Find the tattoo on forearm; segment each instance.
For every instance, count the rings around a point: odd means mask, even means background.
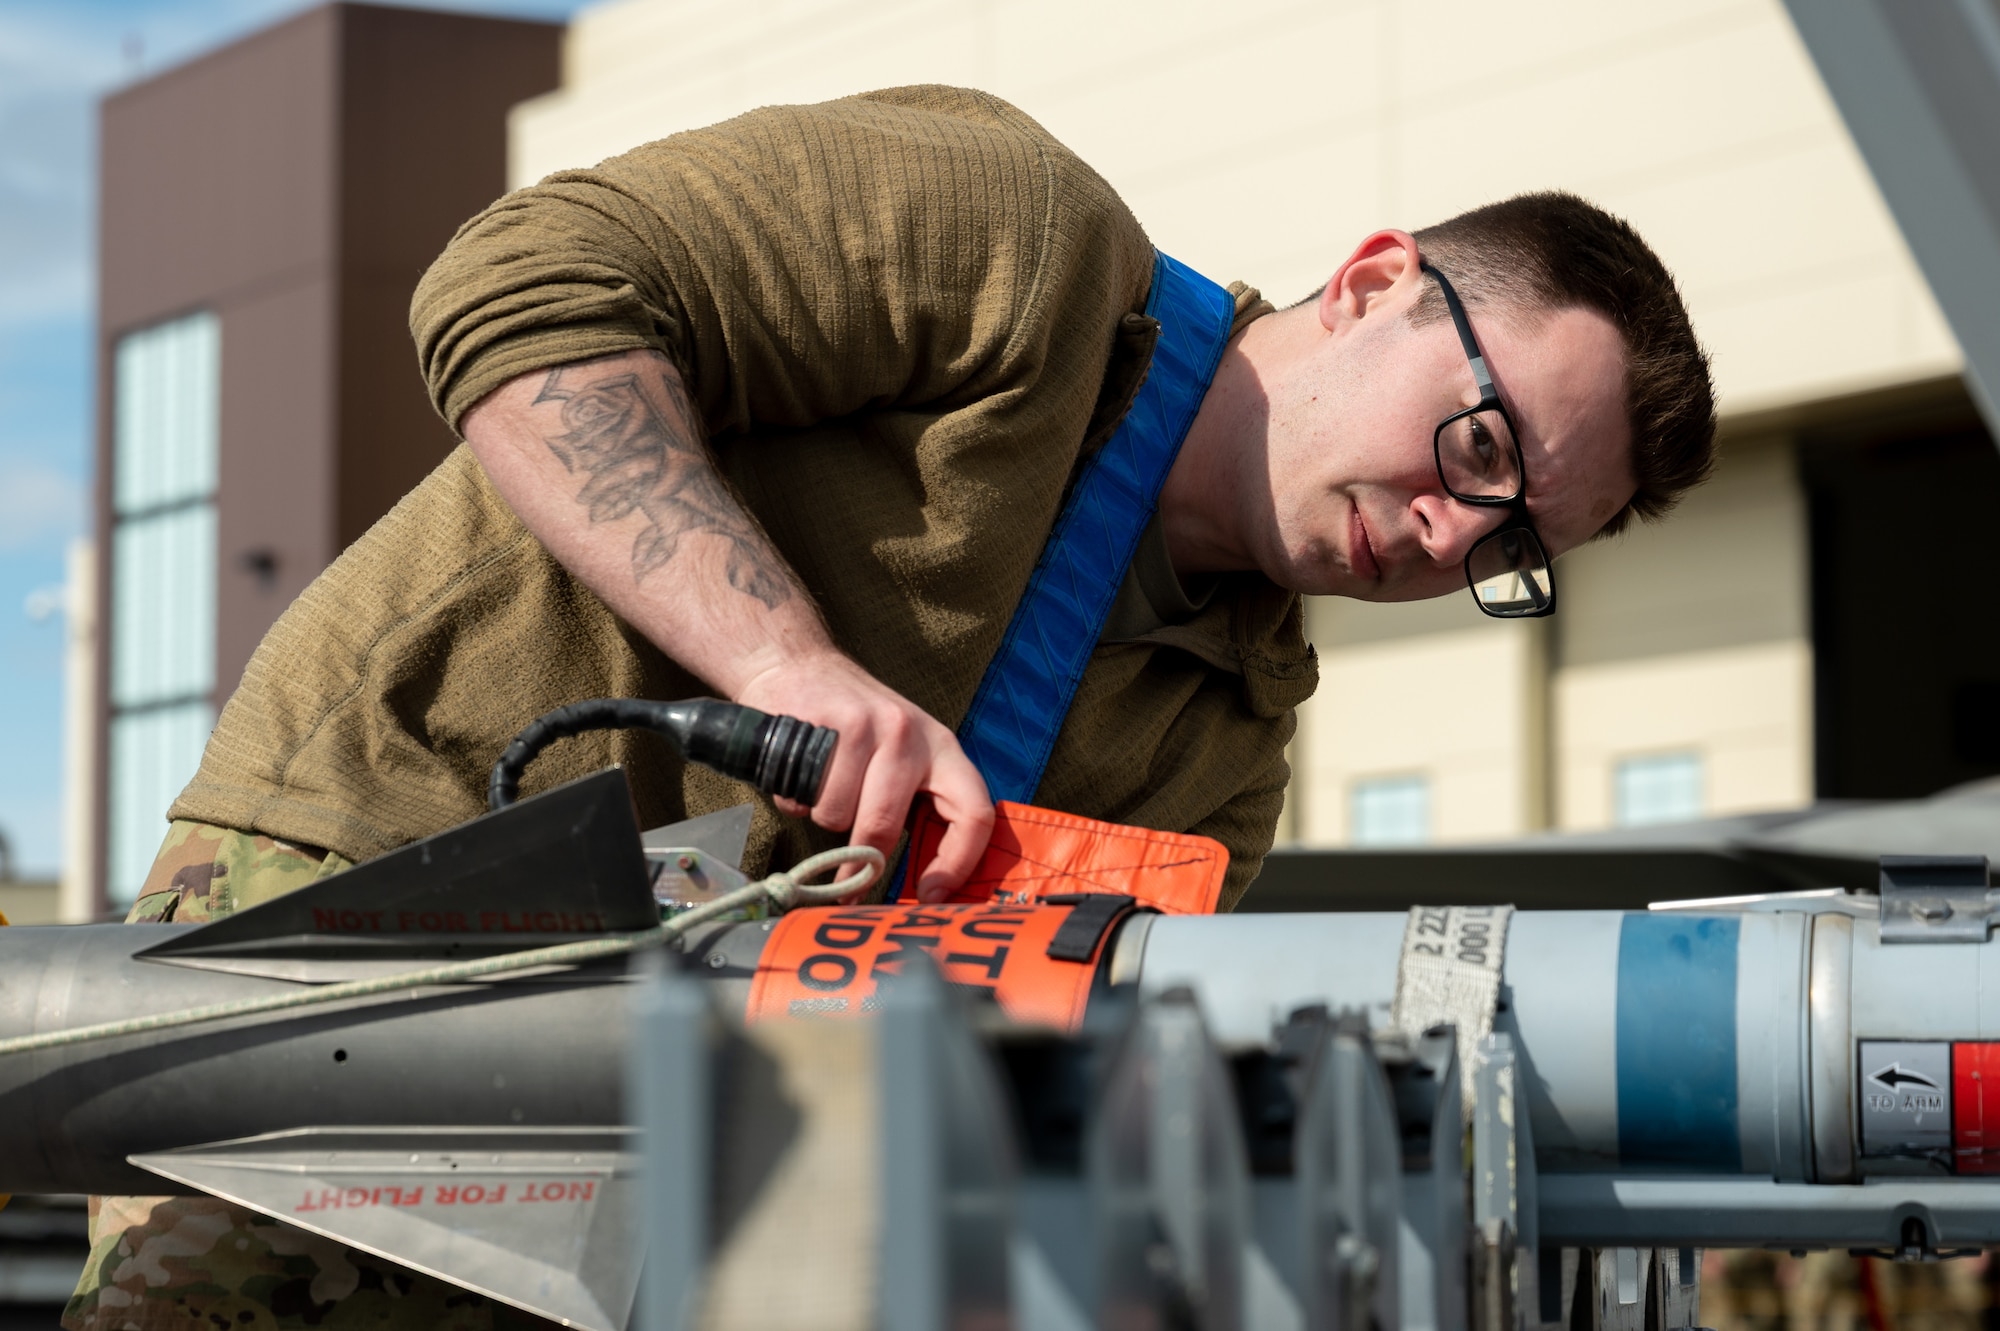
[[[730,586],[774,609],[791,598],[794,590],[788,571],[716,473],[683,386],[670,373],[646,378],[624,368],[560,366],[550,372],[534,404],[560,402],[564,432],[544,440],[569,472],[587,478],[577,497],[593,523],[616,521],[638,512],[647,522],[635,540],[631,558],[635,581],[671,562],[684,535],[701,531],[729,541],[726,569]]]

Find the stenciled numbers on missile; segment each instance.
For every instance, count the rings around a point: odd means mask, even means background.
[[[1858,1070],[1862,1149],[1866,1156],[1933,1155],[1947,1160],[1953,1147],[1951,1043],[1943,1041],[1861,1041]]]

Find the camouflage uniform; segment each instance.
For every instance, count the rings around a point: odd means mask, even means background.
[[[197,1328],[287,1331],[292,1328],[409,1328],[427,1331],[531,1331],[556,1325],[476,1294],[213,1197],[92,1197],[90,1204],[91,1253],[62,1321],[72,1331],[192,1331]],[[196,822],[175,821],[127,919],[134,923],[201,923],[271,899],[352,866],[338,854]]]
[[[1701,1321],[1721,1331],[1786,1331],[1786,1327],[1843,1331],[1982,1331],[1995,1306],[1991,1287],[2000,1270],[1992,1255],[1928,1264],[1905,1264],[1835,1252],[1812,1252],[1800,1257],[1759,1250],[1710,1250],[1704,1254]]]

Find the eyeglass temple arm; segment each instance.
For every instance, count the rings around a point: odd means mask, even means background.
[[[1454,288],[1441,272],[1420,258],[1420,269],[1436,280],[1443,295],[1464,350],[1470,362],[1482,400],[1498,397],[1481,351],[1474,338],[1462,303]]]
[[[1518,568],[1508,570],[1526,592],[1534,607],[1533,615],[1544,615],[1551,612],[1553,605],[1553,597],[1543,589],[1538,579],[1529,571]],[[1470,564],[1473,555],[1468,554],[1466,565],[1467,580],[1476,602],[1486,613],[1486,603],[1478,594],[1478,580],[1472,574]],[[1478,544],[1483,545],[1513,528],[1504,527]]]
[[[1513,574],[1525,589],[1534,607],[1530,615],[1513,615],[1495,612],[1487,608],[1485,601],[1479,596],[1476,582],[1471,588],[1475,603],[1484,613],[1502,618],[1535,617],[1549,613],[1553,606],[1553,599],[1541,589],[1538,581],[1531,575],[1516,569]]]
[[[1538,612],[1546,611],[1552,606],[1552,600],[1541,588],[1539,580],[1530,573],[1517,571],[1516,575],[1523,583]]]

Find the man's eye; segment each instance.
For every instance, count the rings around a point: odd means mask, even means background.
[[[1469,419],[1471,444],[1479,462],[1483,465],[1489,467],[1493,464],[1498,450],[1495,438],[1482,420],[1475,416]]]

